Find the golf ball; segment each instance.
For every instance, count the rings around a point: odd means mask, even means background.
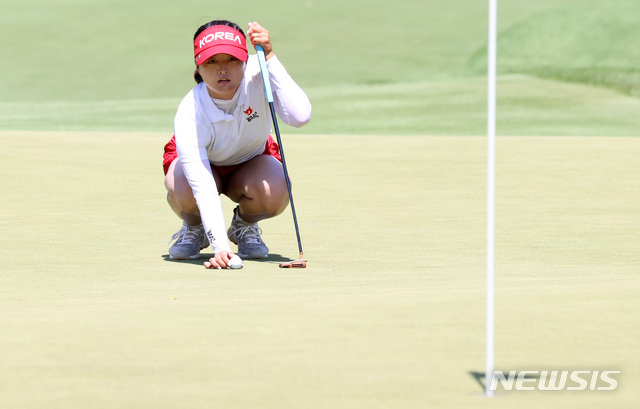
[[[228,266],[229,268],[234,269],[239,269],[243,267],[242,259],[241,258],[237,256],[233,256],[229,261]]]

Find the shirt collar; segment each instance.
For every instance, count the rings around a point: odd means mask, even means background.
[[[200,102],[204,109],[208,118],[210,119],[212,123],[223,121],[233,121],[238,117],[237,113],[244,105],[246,98],[246,93],[243,91],[245,87],[245,81],[244,77],[234,97],[235,99],[237,96],[237,104],[232,114],[228,114],[216,106],[208,92],[207,85],[203,82],[197,84]]]

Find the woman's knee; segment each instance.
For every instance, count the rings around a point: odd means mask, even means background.
[[[287,186],[284,175],[281,170],[264,174],[263,177],[257,178],[252,183],[248,184],[247,189],[246,196],[254,198],[259,198],[269,205],[272,208],[279,208],[282,204],[287,205],[289,196]]]
[[[284,177],[280,178],[261,178],[245,185],[242,197],[240,198],[240,202],[244,199],[251,202],[251,208],[256,214],[260,214],[267,218],[273,217],[279,215],[284,211],[289,203],[289,196]]]
[[[191,188],[177,160],[175,160],[170,166],[165,178],[165,186],[168,192],[167,199],[170,204],[184,210],[192,210],[197,207],[197,204]]]
[[[266,211],[270,213],[274,216],[281,214],[286,208],[289,203],[289,198],[288,193],[285,186],[284,191],[280,189],[276,192],[272,192],[272,194],[268,196],[264,196],[263,200],[264,206]]]
[[[167,199],[170,205],[174,206],[178,208],[183,211],[192,213],[197,210],[197,203],[193,195],[185,194],[178,194],[175,192],[168,192]]]

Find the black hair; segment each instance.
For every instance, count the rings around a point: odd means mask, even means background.
[[[238,31],[245,37],[246,37],[244,32],[240,26],[233,22],[226,20],[213,20],[199,27],[195,33],[193,39],[194,43],[197,38],[202,32],[210,27],[219,25],[226,26],[230,27]],[[197,69],[194,72],[194,77],[195,81],[199,84],[199,83],[204,82]]]

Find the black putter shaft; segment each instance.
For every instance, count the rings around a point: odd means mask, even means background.
[[[284,151],[277,120],[276,113],[273,103],[273,95],[270,84],[270,80],[266,63],[266,59],[263,47],[260,45],[255,45],[265,89],[265,92],[269,106],[272,120],[282,161],[283,169],[291,207],[296,234],[300,258],[290,262],[281,263],[279,266],[282,268],[302,268],[306,267],[306,260],[303,259],[303,253],[301,241],[297,219],[290,180],[288,173]]]
[[[269,102],[270,111],[273,124],[282,161],[283,168],[292,211],[293,218],[296,234],[299,252],[302,259],[303,255],[303,252],[299,230],[295,208],[289,176],[286,164],[285,156],[282,143],[277,121],[276,114],[274,107],[273,102]]]

